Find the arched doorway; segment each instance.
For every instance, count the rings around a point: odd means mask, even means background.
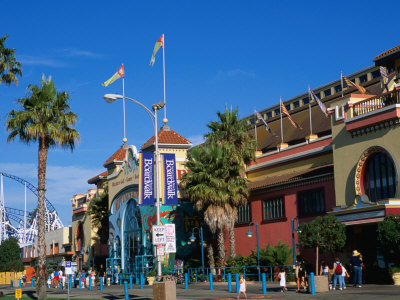
[[[124,263],[123,261],[124,272],[131,273],[135,272],[135,257],[140,254],[140,246],[142,231],[140,212],[139,208],[135,200],[131,199],[128,203],[125,212],[123,220],[123,257]]]

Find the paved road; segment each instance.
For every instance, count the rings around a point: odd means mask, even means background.
[[[365,285],[361,288],[355,288],[349,287],[345,290],[341,291],[334,291],[312,295],[304,292],[296,293],[294,286],[289,286],[289,291],[284,293],[280,293],[280,287],[276,284],[268,284],[267,295],[263,295],[261,285],[257,284],[248,284],[247,293],[249,299],[302,299],[335,300],[354,300],[358,299],[367,300],[380,300],[385,298],[385,300],[400,299],[400,287],[389,285]],[[236,297],[236,293],[228,292],[227,284],[214,284],[214,290],[209,290],[209,286],[205,284],[192,284],[187,291],[183,286],[177,284],[177,299],[181,300],[203,299],[201,300],[220,299],[232,299]],[[123,286],[110,286],[101,291],[96,287],[93,291],[86,290],[72,289],[70,292],[70,298],[105,299],[111,300],[118,299],[124,299]],[[153,299],[151,287],[147,286],[142,290],[135,284],[133,289],[129,290],[129,298],[142,300]],[[67,298],[67,290],[48,289],[48,298]],[[23,297],[35,297],[35,289],[30,287],[25,287],[23,290]],[[0,286],[0,290],[7,295],[14,295],[14,290],[7,286]],[[235,291],[235,285],[231,286]]]

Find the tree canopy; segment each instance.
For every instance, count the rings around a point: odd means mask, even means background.
[[[16,60],[15,55],[15,49],[6,48],[4,44],[8,36],[4,35],[3,37],[0,37],[0,84],[3,83],[9,85],[13,83],[18,86],[18,81],[17,76],[22,76],[22,67],[21,63]]]
[[[378,224],[377,233],[377,239],[380,244],[385,252],[385,256],[387,260],[395,263],[400,266],[400,259],[399,255],[400,247],[400,214],[391,214],[386,216],[384,220]]]
[[[20,253],[20,248],[17,239],[13,238],[10,238],[3,241],[0,246],[0,272],[19,272],[24,270],[24,266],[21,260]]]

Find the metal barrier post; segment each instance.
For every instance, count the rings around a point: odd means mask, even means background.
[[[89,290],[92,290],[92,279],[93,278],[89,277]]]
[[[132,279],[132,274],[130,274],[129,279],[129,288],[132,289],[132,283],[133,277]]]
[[[31,286],[34,287],[34,278],[32,278],[31,281]]]
[[[266,280],[266,274],[264,273],[260,274],[262,275],[262,288],[264,296],[266,293],[267,295]]]
[[[231,292],[232,291],[231,278],[231,273],[228,273],[228,291]]]
[[[79,286],[79,290],[83,289],[82,288],[82,277],[83,276],[79,277],[79,285],[78,283]]]
[[[273,282],[273,268],[271,265],[270,270],[270,281]]]
[[[240,288],[239,281],[239,274],[235,274],[236,279],[235,277],[236,283],[236,293],[239,293]]]
[[[188,275],[189,274],[185,273],[185,289],[188,289]]]
[[[312,271],[310,274],[310,286],[311,294],[314,295],[315,293],[315,287],[314,274]]]
[[[143,289],[144,279],[143,273],[140,273],[140,289]]]
[[[19,288],[23,287],[22,286],[22,281],[23,280],[19,279]]]
[[[100,290],[103,290],[103,279],[105,278],[101,277],[100,278]]]
[[[128,287],[127,281],[125,279],[124,284],[124,288],[125,300],[129,300]]]
[[[209,278],[210,290],[213,290],[213,274],[211,273],[209,273]]]
[[[11,280],[10,283],[10,288],[13,288],[13,280]]]

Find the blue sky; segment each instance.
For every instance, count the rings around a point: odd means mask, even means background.
[[[15,48],[17,59],[23,63],[23,75],[17,87],[0,85],[0,170],[24,178],[36,186],[37,144],[26,145],[16,141],[8,144],[5,123],[8,111],[16,107],[15,100],[24,96],[28,84],[39,84],[42,74],[51,75],[57,88],[69,92],[71,108],[79,117],[77,128],[82,138],[73,153],[57,149],[52,150],[48,155],[47,197],[59,211],[64,224],[71,224],[71,198],[74,194],[86,192],[89,187],[86,181],[104,170],[102,164],[122,143],[123,134],[122,119],[122,102],[107,104],[103,99],[104,93],[122,93],[121,79],[106,88],[99,85],[113,75],[123,62],[125,66],[126,95],[142,102],[149,107],[163,99],[162,72],[162,54],[158,53],[154,67],[148,66],[155,42],[165,32],[167,112],[170,127],[197,144],[203,135],[207,132],[206,123],[216,119],[216,112],[227,106],[238,107],[241,116],[248,116],[255,109],[263,109],[278,102],[281,95],[284,100],[306,91],[308,84],[313,88],[338,78],[342,69],[346,75],[371,65],[375,55],[400,44],[397,19],[389,12],[400,10],[400,1],[397,1],[348,1],[81,1],[5,1],[2,5],[0,35],[9,34],[6,47]],[[139,106],[126,102],[128,142],[139,147],[154,133],[149,118]],[[23,207],[23,186],[5,178],[6,206]],[[28,208],[33,208],[36,200],[33,195],[28,193]]]

